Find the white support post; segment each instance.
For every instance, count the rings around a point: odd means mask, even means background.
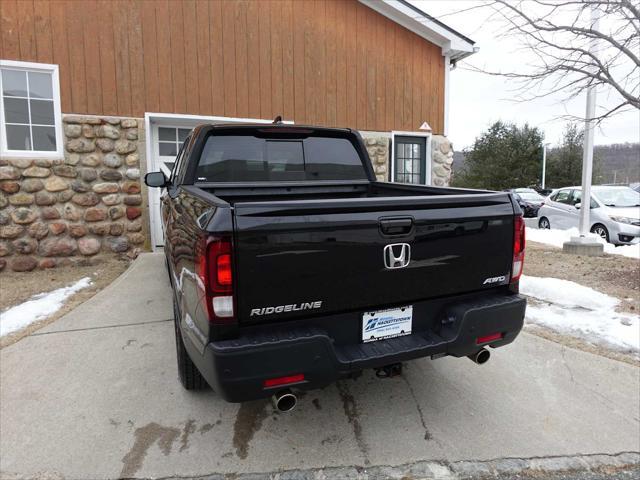
[[[594,85],[588,87],[587,92],[587,97],[584,140],[583,149],[582,190],[582,207],[580,210],[580,218],[579,229],[581,237],[585,237],[589,231],[590,221],[591,185],[592,181],[593,163],[594,127],[596,92]],[[594,31],[598,29],[600,13],[594,4],[592,10],[592,22]],[[590,51],[595,52],[597,45],[597,41],[595,37],[591,40],[590,47]]]
[[[450,69],[451,71],[450,55],[444,55],[444,127],[443,132],[444,136],[449,136],[449,122],[450,100]]]
[[[542,170],[542,174],[541,187],[544,191],[545,187],[546,171],[546,165],[547,143],[543,143],[543,151]]]

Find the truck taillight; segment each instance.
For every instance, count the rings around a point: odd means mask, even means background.
[[[232,292],[232,284],[231,241],[227,238],[218,238],[214,237],[207,242],[207,248],[208,287],[214,295],[227,294]]]
[[[513,258],[511,279],[511,283],[517,282],[522,274],[523,268],[525,249],[525,223],[522,216],[516,216],[514,222],[513,253]]]
[[[216,272],[216,276],[217,284],[221,286],[227,287],[232,285],[232,278],[231,255],[228,253],[224,253],[217,256],[216,263],[217,267]]]
[[[229,324],[235,322],[235,314],[233,290],[233,276],[232,245],[230,237],[207,237],[202,240],[198,257],[198,274],[205,292],[203,299],[206,303],[206,309],[211,324]]]

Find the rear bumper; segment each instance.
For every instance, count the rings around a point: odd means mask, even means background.
[[[263,380],[302,373],[306,380],[290,387],[305,390],[319,388],[362,370],[434,355],[449,355],[460,357],[475,353],[483,346],[476,343],[478,337],[499,332],[503,335],[501,339],[487,344],[492,347],[499,347],[511,343],[519,333],[523,325],[526,303],[524,298],[516,294],[506,295],[487,295],[479,300],[452,304],[447,306],[443,319],[438,328],[427,331],[416,331],[410,335],[366,344],[336,345],[333,339],[322,329],[313,327],[273,331],[248,335],[237,339],[208,343],[204,355],[204,368],[199,369],[213,389],[228,401],[238,402],[271,396],[279,387],[263,388]]]

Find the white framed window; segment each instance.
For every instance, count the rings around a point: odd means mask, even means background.
[[[58,158],[63,157],[63,145],[58,65],[0,60],[0,153],[5,157]]]
[[[155,156],[159,162],[159,168],[169,177],[173,168],[177,155],[184,141],[192,130],[191,128],[179,126],[154,125],[155,130],[154,135],[155,141],[154,150]]]

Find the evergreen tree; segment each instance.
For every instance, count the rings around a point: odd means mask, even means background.
[[[475,140],[472,148],[465,152],[465,162],[461,172],[455,172],[453,185],[461,187],[501,190],[511,188],[526,187],[538,184],[541,178],[543,133],[537,128],[533,128],[526,124],[522,127],[509,123],[497,121],[485,132]]]

